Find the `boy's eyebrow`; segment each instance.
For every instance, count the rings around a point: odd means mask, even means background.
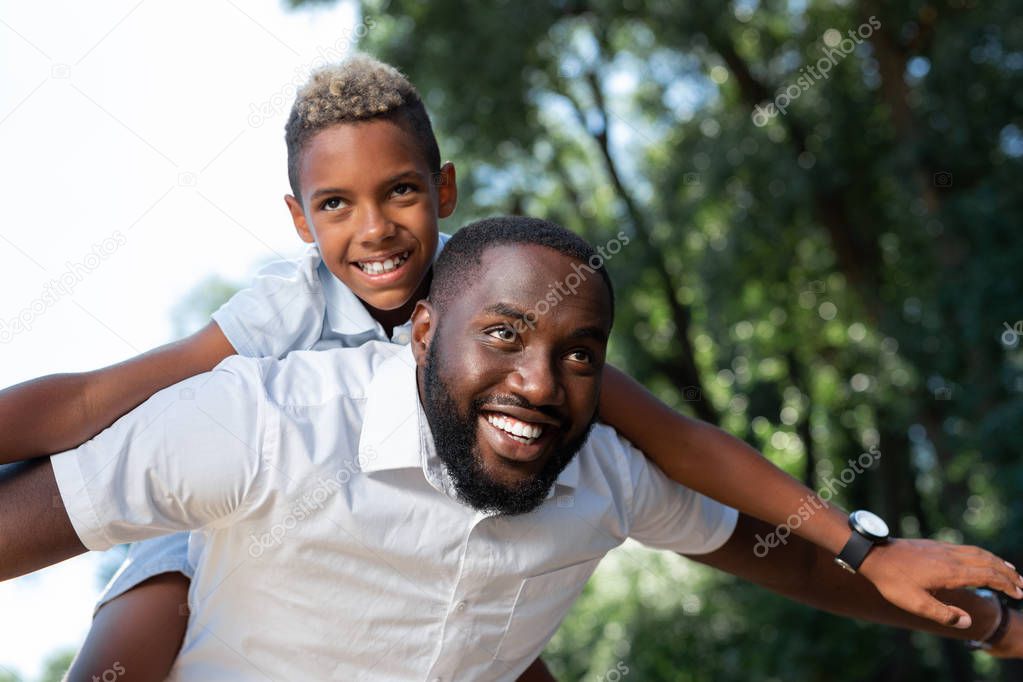
[[[410,169],[391,176],[385,180],[382,184],[386,185],[391,184],[399,180],[411,178],[424,182],[426,181],[427,177],[415,169]]]
[[[409,169],[395,174],[385,179],[381,184],[381,186],[389,185],[403,179],[413,179],[426,183],[427,177],[423,174],[413,169]],[[310,201],[314,200],[323,195],[330,195],[345,194],[348,190],[336,187],[326,187],[318,189],[311,194]]]

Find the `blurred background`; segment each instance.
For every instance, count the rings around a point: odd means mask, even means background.
[[[417,84],[433,116],[443,156],[458,166],[461,204],[441,228],[449,233],[469,219],[495,213],[525,213],[553,218],[608,248],[622,231],[630,240],[609,262],[620,300],[611,358],[679,409],[729,430],[816,490],[830,489],[843,507],[875,509],[901,534],[980,544],[1023,566],[1023,461],[1018,427],[1023,416],[1023,182],[1023,23],[1016,3],[943,0],[895,3],[779,1],[545,2],[329,2],[128,0],[96,6],[0,2],[0,191],[5,210],[0,230],[0,384],[111,363],[187,333],[264,262],[300,252],[281,198],[287,190],[282,127],[296,89],[313,67],[359,48],[398,66]],[[860,680],[957,682],[1022,679],[1023,672],[945,640],[847,621],[802,607],[675,557],[628,546],[605,561],[544,657],[562,680]],[[0,586],[0,681],[56,679],[85,632],[96,593],[119,559],[89,555]],[[874,448],[878,464],[847,481],[848,461]]]

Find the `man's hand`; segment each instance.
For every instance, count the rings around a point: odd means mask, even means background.
[[[1010,624],[1008,629],[998,644],[987,650],[987,653],[997,658],[1023,658],[1023,613],[1015,610],[1010,610]]]
[[[986,550],[971,546],[962,546],[929,540],[911,539],[894,539],[872,549],[861,566],[859,573],[869,580],[888,601],[906,611],[939,624],[962,629],[970,628],[972,621],[970,615],[963,609],[940,602],[932,593],[937,590],[970,587],[985,587],[1003,592],[1011,598],[1023,598],[1023,579],[1011,565]],[[1023,646],[1023,632],[1018,636]]]

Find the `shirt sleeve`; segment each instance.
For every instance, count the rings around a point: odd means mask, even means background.
[[[738,511],[696,492],[670,479],[640,451],[619,436],[623,446],[628,452],[626,463],[632,487],[629,536],[647,546],[688,554],[705,554],[720,548],[731,536],[737,523]]]
[[[290,351],[311,348],[321,335],[325,311],[325,300],[317,272],[318,265],[321,261],[317,250],[311,247],[301,258],[274,262],[263,268],[257,275],[251,286],[238,292],[211,316],[239,355],[251,357],[282,357]]]
[[[234,516],[244,512],[266,476],[260,465],[264,453],[276,440],[276,411],[268,406],[259,361],[232,356],[208,373],[198,375],[161,391],[81,447],[51,457],[59,493],[78,536],[86,548],[99,551],[119,544],[184,530],[227,525]]]

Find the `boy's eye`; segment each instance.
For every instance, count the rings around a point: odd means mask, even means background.
[[[396,196],[405,196],[412,193],[416,191],[416,187],[409,183],[401,183],[396,185],[392,191],[392,194]]]
[[[486,333],[491,336],[505,342],[514,342],[517,338],[517,332],[513,329],[506,326],[501,326],[487,331]]]
[[[332,197],[325,200],[321,205],[321,210],[334,211],[341,209],[345,206],[345,201],[338,197]]]

